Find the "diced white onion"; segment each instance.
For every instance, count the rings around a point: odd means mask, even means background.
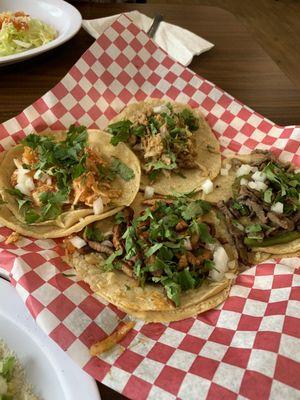
[[[213,183],[209,178],[207,179],[206,179],[203,183],[201,187],[202,189],[205,194],[209,194],[209,193],[213,192]]]
[[[248,175],[253,169],[251,165],[246,164],[242,164],[238,169],[236,172],[236,176],[239,177],[244,175]]]
[[[265,182],[265,181],[267,177],[265,173],[260,171],[256,171],[252,176],[252,179],[255,181],[261,182]]]
[[[183,240],[183,244],[186,250],[191,251],[192,249],[192,245],[189,237],[188,237]]]
[[[14,159],[14,162],[17,168],[16,172],[17,174],[17,185],[14,187],[19,190],[24,194],[29,196],[32,190],[34,190],[35,186],[32,177],[27,174],[30,173],[30,170],[23,168],[22,164],[21,163],[18,159]]]
[[[17,179],[18,184],[14,187],[22,192],[20,193],[26,194],[24,195],[30,196],[32,190],[33,191],[35,188],[35,186],[32,178],[19,170],[21,173],[18,174]]]
[[[283,205],[284,207],[283,203],[279,202],[274,203],[271,207],[271,211],[272,211],[278,214],[282,214],[283,212]]]
[[[224,168],[221,168],[220,173],[222,176],[228,176],[228,169]]]
[[[240,185],[243,185],[241,186],[246,185],[247,185],[249,181],[247,179],[243,178],[240,180]]]
[[[230,170],[232,166],[230,162],[229,162],[223,167],[229,171]]]
[[[165,113],[169,115],[170,113],[170,109],[165,105],[161,105],[153,107],[153,112],[156,113]]]
[[[69,239],[70,243],[76,248],[79,249],[85,246],[86,244],[85,240],[78,236],[73,236],[73,237]]]
[[[99,214],[103,213],[104,208],[102,198],[100,197],[94,201],[93,204],[93,210],[95,215],[101,215]]]
[[[150,186],[146,186],[145,189],[144,195],[145,199],[151,199],[153,197],[154,193],[154,188]]]
[[[101,242],[102,245],[110,247],[113,247],[113,243],[109,240],[105,240]]]
[[[254,181],[256,182],[249,182],[248,185],[249,188],[259,191],[263,191],[267,190],[268,186],[264,183],[259,181]]]
[[[209,274],[210,278],[214,281],[220,281],[224,279],[224,275],[228,270],[228,262],[229,258],[225,250],[222,246],[218,246],[214,252],[213,257],[213,261],[217,270],[213,269],[209,272]]]

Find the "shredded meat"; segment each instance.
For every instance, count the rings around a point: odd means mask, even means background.
[[[276,225],[283,228],[284,229],[289,231],[293,231],[295,227],[295,223],[290,219],[284,216],[280,215],[277,214],[271,211],[269,213],[268,211],[267,217]]]
[[[37,187],[34,191],[31,192],[31,195],[33,199],[34,204],[38,206],[41,206],[42,204],[40,200],[40,196],[42,193],[49,192],[54,192],[56,191],[56,187],[53,185],[42,184],[42,185]]]
[[[172,204],[173,202],[174,201],[170,199],[156,198],[151,198],[153,199],[149,199],[143,200],[142,204],[146,206],[155,206],[158,201],[162,201],[166,203],[167,204]]]
[[[147,136],[143,137],[141,142],[144,150],[144,158],[146,159],[151,157],[155,157],[159,158],[162,154],[164,150],[164,148],[162,138],[160,134],[158,134],[154,136]]]
[[[30,147],[25,145],[22,157],[22,163],[25,164],[30,165],[34,164],[38,162],[38,156],[36,152]]]
[[[89,247],[96,251],[100,253],[105,253],[103,254],[111,255],[113,252],[112,248],[108,246],[107,246],[95,241],[89,241],[87,242],[89,246]]]
[[[120,225],[116,225],[118,224],[114,225],[112,230],[113,234],[112,242],[114,246],[115,249],[117,250],[121,248],[123,248],[123,246],[121,242],[121,235],[122,237],[121,229]]]
[[[130,224],[134,216],[134,210],[130,207],[128,206],[123,209],[123,213],[125,220],[127,224]]]
[[[248,262],[247,250],[243,242],[244,236],[243,232],[241,231],[233,225],[232,224],[232,219],[234,219],[234,217],[229,209],[226,204],[222,201],[221,201],[217,203],[217,206],[223,214],[224,215],[226,224],[229,231],[233,239],[234,243],[239,255],[239,257],[244,264],[247,264]]]
[[[187,255],[185,254],[184,254],[180,256],[178,264],[178,270],[181,270],[187,267],[188,265]]]
[[[131,278],[134,278],[134,273],[132,268],[129,263],[122,262],[121,269],[125,274]]]
[[[244,203],[245,204],[256,214],[260,221],[260,222],[265,224],[267,222],[267,218],[263,209],[262,205],[260,204],[256,201],[251,199],[247,199]]]
[[[184,220],[180,220],[175,227],[175,230],[179,232],[184,231],[188,226],[188,225]]]

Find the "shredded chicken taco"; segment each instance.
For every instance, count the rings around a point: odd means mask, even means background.
[[[200,191],[203,183],[216,177],[221,167],[220,147],[218,142],[202,114],[197,110],[187,105],[159,99],[152,99],[139,103],[131,104],[112,120],[106,129],[112,136],[111,141],[113,145],[123,142],[130,146],[141,162],[142,172],[141,185],[142,189],[149,185],[154,188],[155,192],[161,194],[171,194],[175,191],[181,193],[188,192],[192,190]]]
[[[178,320],[192,316],[214,307],[223,301],[227,296],[237,268],[236,260],[237,256],[224,222],[220,221],[208,202],[200,200],[193,200],[187,196],[168,198],[159,197],[145,200],[140,193],[131,206],[125,208],[114,216],[87,226],[78,234],[65,239],[65,244],[68,262],[74,267],[79,277],[88,283],[95,292],[127,313],[147,321],[165,322]]]
[[[96,130],[88,130],[84,127],[71,125],[67,132],[55,131],[42,134],[30,134],[18,145],[7,151],[1,163],[0,184],[2,203],[0,210],[0,218],[3,223],[26,235],[26,227],[30,227],[30,236],[39,237],[39,232],[45,237],[53,237],[64,236],[64,232],[75,226],[82,226],[95,220],[101,219],[118,212],[120,207],[129,205],[134,199],[139,188],[140,178],[140,168],[139,161],[130,149],[122,143],[115,147],[110,144],[110,134]]]
[[[280,162],[273,154],[268,152],[256,151],[249,155],[235,155],[225,160],[224,166],[221,170],[222,175],[216,179],[214,191],[206,197],[207,200],[216,202],[220,210],[223,214],[229,230],[234,240],[241,261],[246,264],[259,262],[272,257],[288,257],[300,255],[300,170],[296,170],[291,164]]]

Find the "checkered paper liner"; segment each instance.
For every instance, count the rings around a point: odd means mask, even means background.
[[[61,261],[62,251],[59,240],[32,240],[24,237],[17,245],[5,245],[4,241],[11,231],[3,226],[0,230],[1,237],[0,264],[10,274],[12,282],[33,316],[45,332],[86,371],[99,381],[133,399],[265,399],[300,398],[300,282],[299,259],[270,261],[249,269],[238,277],[227,301],[216,309],[186,320],[167,324],[146,324],[139,322],[120,344],[105,355],[91,358],[88,351],[90,345],[112,333],[126,314],[94,295],[86,284],[64,274],[70,268]],[[148,97],[162,97],[188,103],[193,107],[200,107],[221,143],[222,152],[248,152],[256,148],[271,149],[283,159],[300,165],[300,127],[279,127],[242,104],[227,93],[173,60],[124,15],[123,15],[89,48],[61,81],[51,90],[16,117],[0,125],[0,150],[8,149],[33,130],[40,132],[46,128],[63,129],[76,122],[91,128],[102,127],[128,103],[143,100]]]

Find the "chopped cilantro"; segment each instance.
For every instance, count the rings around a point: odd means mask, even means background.
[[[193,220],[191,224],[191,231],[197,233],[200,237],[201,241],[204,243],[213,243],[214,241],[212,237],[209,232],[208,227],[205,223],[200,223],[194,220]]]
[[[41,220],[43,221],[47,220],[54,219],[60,215],[62,210],[62,204],[67,200],[68,196],[68,191],[66,190],[60,190],[62,191],[52,192],[44,192],[40,194],[39,198],[42,204],[41,209]]]
[[[8,188],[10,189],[5,189],[6,192],[14,196],[20,198],[18,199],[22,199],[24,198],[24,194],[18,189],[14,188]]]
[[[118,249],[113,253],[106,259],[104,264],[103,266],[106,271],[110,271],[116,268],[116,265],[114,263],[115,259],[122,255],[123,250],[122,249]]]
[[[183,109],[181,113],[178,114],[183,120],[185,124],[189,129],[189,130],[194,131],[198,129],[199,127],[199,121],[192,111],[186,108],[187,109]]]
[[[118,158],[114,158],[111,165],[110,169],[112,173],[120,175],[120,176],[123,180],[128,181],[134,178],[135,175],[133,170],[125,164],[120,160]]]
[[[259,224],[252,224],[245,227],[245,232],[248,233],[254,233],[262,231],[262,226]]]
[[[162,281],[161,281],[166,291],[167,297],[174,302],[174,303],[177,308],[180,304],[180,300],[181,286],[170,278],[167,279]]]
[[[237,210],[238,212],[239,210],[240,215],[244,216],[249,214],[249,210],[248,210],[247,206],[244,205],[239,203],[238,201],[234,200],[233,200],[232,204],[232,208]]]
[[[86,226],[84,230],[84,237],[85,237],[89,240],[93,241],[102,242],[105,238],[103,232],[99,229],[92,225],[88,225],[90,226]]]
[[[192,274],[188,268],[185,268],[185,269],[181,271],[177,274],[176,279],[177,282],[180,286],[183,291],[194,288],[196,285],[196,280],[192,275]]]
[[[124,120],[108,125],[107,129],[109,133],[113,135],[111,139],[111,144],[115,146],[119,143],[122,142],[126,142],[129,138],[131,134],[131,132],[132,122],[128,120]]]
[[[145,256],[148,257],[149,257],[158,251],[163,245],[163,243],[157,243],[152,246],[145,252]]]
[[[185,209],[182,213],[182,217],[187,221],[200,215],[204,215],[208,213],[210,211],[211,207],[210,203],[207,202],[202,200],[195,200],[187,205]]]

